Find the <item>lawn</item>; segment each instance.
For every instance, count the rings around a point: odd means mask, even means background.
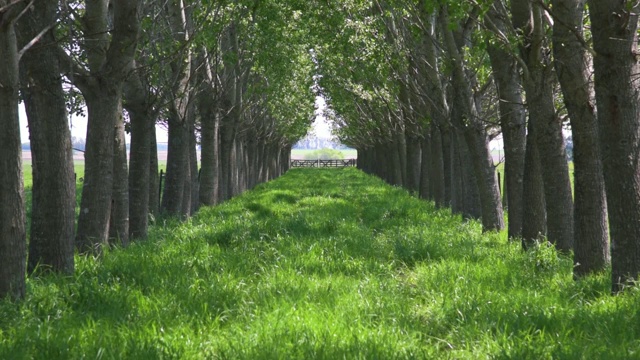
[[[519,244],[506,241],[505,234],[482,234],[480,225],[450,214],[355,169],[293,169],[284,176],[217,207],[203,209],[185,224],[168,219],[156,222],[149,240],[109,251],[99,258],[77,256],[77,270],[73,277],[52,276],[28,279],[28,298],[19,304],[0,302],[0,358],[29,359],[103,358],[157,359],[164,358],[199,359],[387,359],[406,358],[621,359],[640,358],[640,290],[633,288],[618,296],[609,296],[609,273],[601,273],[576,282],[572,279],[572,261],[544,245],[523,253]]]

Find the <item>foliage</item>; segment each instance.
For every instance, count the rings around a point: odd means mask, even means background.
[[[0,302],[0,358],[225,358],[248,359],[296,358],[591,358],[624,359],[640,357],[640,320],[637,310],[640,294],[637,288],[611,298],[608,274],[598,274],[573,282],[571,260],[544,246],[522,253],[519,244],[506,241],[505,234],[482,235],[480,224],[465,221],[416,198],[354,169],[337,170],[307,169],[294,171],[222,205],[204,209],[188,223],[167,220],[152,229],[149,241],[109,251],[101,257],[77,257],[77,271],[72,277],[54,276],[28,279],[28,296],[22,303]]]

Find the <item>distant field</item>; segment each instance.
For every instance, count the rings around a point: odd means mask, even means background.
[[[297,160],[299,160],[304,159],[305,155],[313,152],[317,150],[307,149],[293,149],[291,152],[291,158]],[[346,150],[338,150],[340,151],[344,154],[344,158],[347,159],[357,159],[357,150],[353,149],[348,149]]]

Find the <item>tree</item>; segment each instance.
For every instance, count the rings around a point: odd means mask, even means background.
[[[55,53],[56,40],[51,26],[57,21],[58,1],[40,1],[37,5],[30,7],[17,23],[19,44],[22,48],[31,42],[33,46],[23,54],[20,64],[21,92],[24,102],[28,121],[32,155],[33,181],[30,241],[27,271],[51,271],[71,274],[74,269],[74,245],[76,192],[71,139],[68,123],[68,118],[60,72],[60,65]]]
[[[542,170],[547,218],[547,238],[561,251],[569,252],[573,246],[573,206],[570,182],[562,129],[562,120],[558,115],[555,108],[553,87],[554,83],[553,65],[550,57],[548,39],[545,32],[545,23],[541,6],[528,0],[512,0],[511,5],[513,24],[519,35],[520,55],[525,65],[524,72],[524,85],[528,107],[529,116],[534,136],[527,139],[527,143],[534,140],[542,166]]]
[[[609,248],[605,189],[600,154],[597,123],[591,77],[591,63],[586,43],[583,38],[583,19],[585,0],[554,0],[552,13],[555,20],[553,28],[553,44],[554,62],[571,125],[574,146],[573,150],[574,172],[574,275],[579,276],[604,269],[609,264]]]
[[[511,24],[508,23],[507,13],[501,0],[495,0],[485,15],[485,25],[493,35],[487,39],[487,52],[490,58],[493,76],[499,99],[499,114],[505,154],[505,181],[508,215],[508,238],[513,239],[521,238],[524,216],[523,192],[525,161],[526,137],[526,116],[522,91],[522,83],[520,73],[521,68],[507,36],[510,32]],[[547,220],[543,218],[543,222]]]
[[[81,18],[76,14],[72,20],[82,24],[83,39],[79,43],[87,63],[79,63],[60,47],[58,51],[64,73],[82,93],[86,103],[88,120],[85,159],[85,172],[75,245],[83,252],[97,252],[101,244],[107,243],[108,240],[114,177],[114,149],[115,129],[118,122],[122,120],[122,109],[121,104],[123,83],[131,67],[135,52],[139,27],[139,1],[117,0],[87,0]],[[113,26],[110,26],[110,9],[113,13]],[[123,209],[120,213],[128,218],[128,213]]]
[[[8,297],[14,299],[22,298],[25,294],[26,241],[25,224],[25,205],[22,170],[21,150],[18,111],[19,72],[18,65],[19,57],[15,29],[15,22],[21,10],[20,2],[5,0],[0,0],[0,58],[4,59],[0,63],[0,119],[0,179],[0,298]]]
[[[599,130],[599,135],[608,208],[611,240],[612,292],[618,292],[640,275],[640,158],[640,91],[636,76],[640,71],[640,65],[637,58],[638,24],[639,5],[625,2],[588,1],[595,55],[594,59],[595,85]]]

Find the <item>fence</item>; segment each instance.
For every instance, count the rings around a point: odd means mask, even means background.
[[[316,167],[320,168],[327,167],[334,167],[338,168],[349,167],[354,167],[358,164],[356,159],[347,159],[341,160],[291,160],[291,168],[308,167]]]

